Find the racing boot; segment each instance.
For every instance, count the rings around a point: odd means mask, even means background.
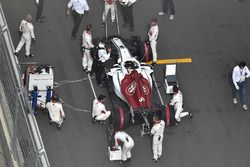
[[[58,130],[61,130],[61,124],[58,124],[57,127]]]
[[[31,58],[35,56],[32,54],[29,55],[25,57],[30,57]]]
[[[193,116],[192,112],[189,112],[189,118],[192,119],[193,117]]]
[[[14,55],[18,57],[18,55],[19,57],[18,52],[14,52]]]
[[[126,164],[129,165],[130,165],[131,161],[131,158],[129,158],[126,160]]]
[[[120,165],[123,167],[127,167],[126,162],[127,161],[120,161]]]
[[[116,28],[116,24],[115,21],[112,21],[111,24],[114,28]]]
[[[93,124],[97,122],[96,118],[95,120],[96,116],[95,115],[94,119],[92,116],[92,122]]]

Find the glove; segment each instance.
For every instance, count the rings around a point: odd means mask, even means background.
[[[35,43],[36,39],[34,38],[32,38],[32,43]]]
[[[235,85],[235,89],[238,90],[239,90],[239,86],[237,85]]]

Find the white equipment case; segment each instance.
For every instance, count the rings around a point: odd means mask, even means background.
[[[178,86],[178,83],[176,75],[176,64],[169,64],[171,65],[166,65],[165,78],[165,86],[166,94],[173,94],[173,86],[176,85]]]

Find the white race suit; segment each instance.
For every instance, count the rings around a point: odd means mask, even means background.
[[[181,121],[181,118],[186,116],[189,115],[189,112],[183,112],[183,96],[180,90],[178,92],[174,94],[170,104],[174,106],[175,112],[175,117],[176,121],[179,121],[177,122]]]
[[[105,105],[97,100],[96,98],[93,102],[92,117],[96,119],[97,120],[103,121],[107,119],[110,116],[111,112],[106,110]]]
[[[18,53],[20,51],[24,44],[25,44],[25,52],[26,56],[29,56],[30,55],[31,41],[32,38],[35,38],[34,32],[34,28],[33,24],[25,20],[22,20],[20,25],[19,27],[19,31],[22,32],[21,39],[15,51],[16,52]]]
[[[151,130],[151,134],[153,135],[153,142],[152,147],[153,153],[153,157],[156,161],[162,154],[162,144],[164,135],[165,123],[163,120],[160,121],[154,124]]]
[[[89,32],[85,30],[82,35],[82,47],[84,48],[83,53],[82,62],[82,66],[85,70],[86,67],[88,71],[91,71],[92,69],[93,60],[91,56],[90,49],[94,47],[93,43],[92,42],[92,36],[91,32]]]
[[[109,11],[110,9],[111,15],[111,21],[114,22],[115,20],[115,4],[116,6],[115,1],[117,0],[104,0],[105,3],[104,10],[102,18],[103,22],[105,22]]]
[[[50,119],[51,117],[51,121],[57,123],[59,125],[61,125],[63,122],[64,117],[65,119],[65,114],[61,103],[57,103],[49,102],[46,105],[47,110],[48,108]]]
[[[157,44],[157,40],[159,32],[159,28],[158,25],[154,25],[153,27],[152,25],[148,33],[149,40],[152,51],[153,57],[153,62],[156,62],[157,60],[157,49],[156,51]]]
[[[131,158],[131,150],[134,146],[134,142],[133,140],[126,132],[122,131],[118,131],[115,135],[114,137],[115,139],[115,146],[118,147],[118,141],[122,142],[123,143],[122,152],[122,160],[125,161],[129,158]]]

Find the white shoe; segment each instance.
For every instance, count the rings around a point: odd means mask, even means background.
[[[237,104],[237,99],[235,98],[233,98],[233,103],[236,104]]]
[[[157,15],[164,16],[162,15],[166,15],[168,14],[162,11],[157,13],[159,14]]]
[[[245,105],[243,105],[242,109],[243,107],[243,110],[248,110],[248,107]]]
[[[174,15],[171,14],[169,18],[170,20],[174,20]]]

